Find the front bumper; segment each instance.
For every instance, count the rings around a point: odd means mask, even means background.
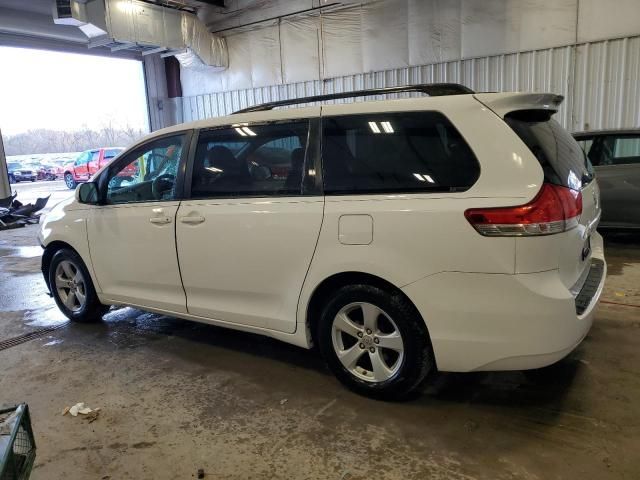
[[[18,181],[30,181],[38,179],[36,174],[26,175],[17,175],[13,174],[14,178]]]
[[[421,313],[430,334],[438,368],[442,371],[522,370],[547,366],[563,358],[579,345],[591,328],[595,310],[601,296],[606,276],[606,267],[600,234],[594,233],[592,237],[591,271],[578,291],[573,293],[562,282],[558,270],[515,275],[445,272],[431,276],[402,288]]]

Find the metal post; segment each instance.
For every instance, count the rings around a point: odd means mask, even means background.
[[[10,196],[11,194],[10,186],[8,176],[8,172],[6,159],[4,151],[4,146],[3,144],[1,130],[0,133],[0,198],[5,198]]]

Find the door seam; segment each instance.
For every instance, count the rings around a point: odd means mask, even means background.
[[[177,225],[178,213],[182,205],[182,200],[180,200],[177,208],[174,215],[174,246],[176,254],[176,257],[181,286],[184,294],[185,307],[185,311],[189,314],[188,304],[188,300],[186,291],[181,270],[181,264],[179,255],[177,235]]]
[[[322,232],[325,216],[326,198],[324,195],[322,198],[322,214],[321,221],[316,241],[313,252],[308,265],[299,293],[298,298],[293,332],[290,333],[294,334],[297,333],[297,326],[298,324],[297,319],[301,305],[300,306],[300,302],[302,295],[306,282],[308,276],[316,253],[318,248],[319,242]],[[305,317],[306,320],[306,314]]]

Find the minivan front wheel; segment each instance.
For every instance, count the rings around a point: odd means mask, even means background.
[[[376,398],[391,399],[402,398],[416,389],[435,368],[434,358],[427,330],[422,319],[407,299],[398,292],[389,292],[381,288],[367,285],[351,285],[340,288],[325,306],[318,326],[317,337],[320,349],[329,367],[342,383],[358,393]]]
[[[49,284],[53,297],[61,311],[72,321],[85,322],[100,320],[108,308],[100,303],[88,271],[79,255],[74,251],[67,249],[61,249],[54,254],[49,267]]]

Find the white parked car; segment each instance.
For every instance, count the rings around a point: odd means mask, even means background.
[[[539,368],[554,363],[569,354],[588,333],[606,276],[602,240],[596,229],[600,214],[598,186],[582,151],[572,137],[552,118],[563,98],[552,94],[475,94],[457,85],[429,85],[350,93],[350,97],[415,90],[432,96],[272,110],[281,101],[229,116],[169,127],[145,138],[96,174],[93,181],[80,186],[74,198],[56,207],[41,224],[42,272],[59,307],[71,320],[86,321],[99,318],[110,304],[130,305],[144,310],[266,335],[306,348],[316,344],[335,375],[353,390],[376,397],[400,397],[417,388],[435,370],[458,372]],[[340,94],[297,100],[309,102],[348,96]],[[128,170],[128,182],[116,181],[123,170]]]

